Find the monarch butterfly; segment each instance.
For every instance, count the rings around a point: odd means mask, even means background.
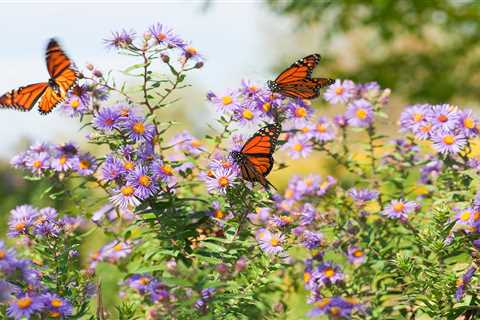
[[[318,64],[321,58],[319,54],[312,54],[298,60],[288,68],[281,73],[274,81],[269,80],[267,83],[269,90],[292,98],[313,99],[319,96],[320,92],[320,88],[333,84],[336,80],[328,78],[311,78],[313,70]]]
[[[240,151],[232,151],[230,154],[235,163],[239,165],[242,178],[251,182],[259,182],[264,188],[268,190],[270,186],[275,187],[265,178],[269,173],[273,166],[274,160],[272,155],[275,149],[281,131],[281,127],[280,123],[274,123],[266,126],[257,131],[244,145]]]
[[[73,68],[73,64],[71,61],[60,47],[58,43],[55,39],[50,39],[46,51],[46,60],[47,68],[50,78],[47,82],[32,84],[11,91],[5,94],[0,97],[0,108],[12,108],[23,111],[30,111],[39,99],[39,113],[46,114],[53,110],[59,103],[63,101],[68,91],[75,85],[78,78],[78,72]]]

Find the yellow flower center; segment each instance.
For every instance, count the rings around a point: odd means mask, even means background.
[[[325,276],[327,276],[329,278],[333,277],[335,274],[335,270],[333,268],[329,267],[325,269],[324,272]]]
[[[219,219],[223,219],[224,215],[225,216],[224,212],[220,210],[216,210],[214,213],[215,218]]]
[[[192,140],[190,144],[191,144],[191,146],[195,148],[199,148],[202,145],[200,140]]]
[[[86,169],[90,168],[91,165],[89,161],[84,159],[85,160],[81,160],[79,164],[80,169]]]
[[[24,297],[17,300],[17,306],[21,309],[25,309],[29,307],[32,303],[32,299],[29,297]]]
[[[294,193],[295,192],[291,189],[287,189],[285,192],[285,195],[284,195],[286,199],[289,199],[293,197]]]
[[[129,161],[128,161],[124,163],[124,168],[129,171],[134,169],[135,165],[133,162]]]
[[[340,314],[341,313],[341,309],[339,307],[335,306],[331,307],[329,311],[331,315],[336,316]]]
[[[362,257],[364,254],[362,250],[358,249],[353,252],[353,256],[358,257]]]
[[[211,178],[214,178],[215,176],[212,170],[208,170],[207,172],[207,176]]]
[[[246,120],[250,120],[253,119],[254,115],[252,111],[247,109],[245,109],[242,114],[243,118],[248,119]]]
[[[311,278],[311,273],[309,272],[304,272],[303,277],[305,283],[307,283]]]
[[[26,223],[20,222],[15,225],[15,230],[18,231],[22,231],[24,230],[26,225],[24,224]]]
[[[6,252],[4,250],[0,250],[0,260],[4,259],[6,255]]]
[[[232,163],[228,161],[224,161],[222,164],[222,167],[226,169],[230,168],[231,166],[232,168]]]
[[[35,160],[32,165],[34,168],[40,168],[42,166],[42,162],[39,160]]]
[[[303,107],[299,107],[298,108],[297,107],[295,111],[295,115],[296,117],[300,117],[302,118],[306,116],[307,114],[307,110]]]
[[[302,151],[304,147],[303,146],[301,143],[297,143],[295,144],[294,144],[292,148],[293,150],[298,152]]]
[[[223,176],[218,179],[218,182],[221,187],[225,187],[229,185],[229,181],[227,177]]]
[[[166,175],[171,176],[173,175],[173,168],[169,165],[165,165],[161,167],[162,172]]]
[[[423,120],[424,119],[424,115],[420,113],[415,113],[413,116],[414,123],[415,122],[419,122]]]
[[[193,47],[189,47],[185,50],[192,56],[193,56],[197,54],[198,52],[199,51],[195,48]]]
[[[257,86],[253,85],[248,87],[249,92],[254,93],[258,91],[258,90]]]
[[[66,163],[67,159],[68,158],[64,155],[62,155],[59,159],[59,163],[63,165],[64,164]]]
[[[455,137],[452,135],[447,135],[443,137],[443,142],[448,145],[453,145],[451,144],[455,143]]]
[[[271,110],[271,104],[269,102],[265,102],[264,104],[263,102],[262,108],[264,112],[267,112]]]
[[[61,313],[57,311],[53,311],[49,312],[49,317],[54,318],[59,318],[61,317]]]
[[[124,245],[121,243],[119,243],[113,247],[113,250],[117,252],[122,250],[124,249]]]
[[[356,115],[358,119],[364,120],[367,116],[367,111],[365,109],[361,108],[360,108],[356,111]]]
[[[271,245],[274,246],[278,246],[280,242],[280,240],[276,238],[272,238],[270,241]]]
[[[74,109],[78,108],[80,104],[79,100],[77,99],[75,99],[71,101],[70,106]]]
[[[440,114],[437,118],[438,121],[443,123],[447,121],[448,121],[448,117],[444,114]]]
[[[280,219],[282,222],[289,224],[293,222],[293,218],[289,216],[281,216]]]
[[[313,184],[313,179],[311,178],[306,178],[304,181],[304,183],[307,185],[305,186],[311,187]]]
[[[143,277],[139,279],[140,284],[145,285],[149,284],[150,283],[150,279],[146,277]]]
[[[344,87],[338,87],[335,89],[335,93],[338,95],[342,95],[343,94],[345,90]]]
[[[315,301],[315,305],[320,308],[322,308],[329,304],[330,303],[330,299],[328,298],[324,298],[320,300],[316,302]]]
[[[404,210],[405,206],[403,203],[400,202],[393,205],[393,210],[396,212],[402,212]]]
[[[133,126],[133,131],[138,134],[144,134],[145,130],[145,127],[143,123],[141,122],[136,122]]]
[[[138,180],[139,184],[146,187],[150,186],[152,181],[151,182],[151,178],[145,175],[143,175],[138,178]]]
[[[457,287],[463,285],[463,281],[464,282],[462,278],[460,278],[456,280],[456,285]]]
[[[430,132],[432,128],[432,124],[428,123],[428,124],[421,126],[420,129],[423,133],[426,133]]]
[[[51,300],[51,306],[57,308],[61,307],[62,305],[63,307],[63,301],[59,299],[55,298]]]
[[[321,133],[325,133],[327,130],[326,126],[325,125],[320,123],[321,124],[317,124],[316,129],[317,131]]]
[[[470,217],[471,216],[471,212],[467,210],[465,211],[460,215],[460,219],[463,221],[467,221]]]
[[[473,216],[473,220],[476,221],[480,219],[480,213],[479,211],[475,211]]]
[[[465,118],[463,121],[464,127],[469,129],[473,129],[475,127],[475,123],[473,119],[469,118]]]
[[[222,102],[224,106],[230,105],[233,102],[233,98],[230,96],[225,96],[222,98]]]
[[[311,130],[310,129],[309,127],[304,127],[300,129],[302,132],[303,133],[307,133]]]
[[[131,186],[125,186],[121,188],[121,193],[125,196],[132,196],[134,192],[134,188]]]

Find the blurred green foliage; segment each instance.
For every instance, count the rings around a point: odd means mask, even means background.
[[[322,44],[318,51],[330,58],[322,64],[329,70],[331,76],[337,78],[347,78],[361,82],[376,81],[415,102],[427,101],[431,103],[447,102],[453,99],[463,103],[477,100],[480,96],[480,85],[478,69],[480,65],[480,1],[458,0],[429,0],[425,1],[411,0],[346,0],[342,1],[330,0],[315,1],[305,0],[267,0],[269,7],[279,14],[293,17],[303,33],[308,28],[310,42]]]

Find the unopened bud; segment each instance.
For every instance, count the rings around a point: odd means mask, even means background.
[[[100,78],[103,77],[103,74],[100,70],[96,69],[92,72],[93,75]]]
[[[87,63],[86,66],[87,69],[91,71],[94,69],[94,65],[90,63]]]
[[[152,38],[152,34],[148,31],[146,31],[143,35],[144,40],[147,41],[148,41]]]
[[[168,55],[165,54],[161,54],[161,58],[164,63],[169,63],[170,59]]]
[[[198,69],[202,68],[204,66],[204,62],[200,61],[196,63],[194,67]]]

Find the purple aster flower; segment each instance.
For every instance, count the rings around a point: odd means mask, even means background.
[[[32,315],[43,310],[44,306],[41,299],[37,296],[26,294],[22,294],[15,299],[11,301],[7,309],[7,315],[15,319],[21,319],[25,318],[29,319]]]
[[[455,216],[456,224],[462,228],[467,232],[472,232],[476,231],[479,218],[480,218],[480,212],[476,211],[472,208],[469,207],[462,210],[457,210],[457,212]]]
[[[353,81],[347,80],[342,81],[337,79],[334,84],[330,85],[325,91],[324,96],[325,100],[332,104],[347,103],[355,97],[356,87]]]
[[[288,150],[288,152],[291,158],[295,160],[302,158],[306,158],[312,151],[313,150],[313,146],[309,139],[308,138],[297,135],[292,138],[288,140],[288,141],[284,146],[283,148]]]
[[[262,92],[263,91],[261,87],[256,83],[250,80],[246,79],[242,79],[240,92],[244,95],[246,95],[250,97],[258,97]]]
[[[173,187],[176,183],[177,182],[176,171],[171,165],[160,160],[157,160],[152,163],[151,168],[152,174],[154,178],[155,179],[159,179],[165,183],[170,187]]]
[[[203,300],[208,301],[212,299],[216,291],[216,289],[214,288],[206,288],[201,290],[201,295]]]
[[[116,193],[109,199],[113,202],[112,203],[121,208],[125,208],[134,207],[138,206],[141,202],[140,201],[135,195],[135,188],[131,185],[127,184],[114,191]]]
[[[0,272],[7,273],[11,273],[13,264],[16,260],[15,259],[15,251],[12,249],[7,249],[3,241],[0,241]]]
[[[10,164],[15,168],[18,169],[23,168],[27,166],[28,156],[27,152],[23,152],[16,155],[10,160]]]
[[[33,234],[41,236],[57,236],[61,231],[57,221],[58,215],[57,211],[53,208],[46,207],[38,211],[38,213],[35,218],[33,225]]]
[[[275,255],[283,251],[282,243],[285,241],[285,236],[279,233],[272,233],[264,228],[260,228],[256,233],[256,238],[259,245],[262,250],[266,253],[270,255]]]
[[[219,168],[215,170],[210,170],[208,174],[205,176],[205,180],[207,188],[209,192],[216,192],[225,193],[227,189],[233,185],[235,180],[237,176],[236,172],[230,168],[228,169],[223,168]]]
[[[310,203],[305,203],[302,207],[300,211],[300,221],[303,226],[309,225],[315,221],[317,213],[317,211],[314,206]]]
[[[38,211],[30,205],[23,205],[17,207],[10,212],[11,215],[8,223],[9,227],[9,231],[8,235],[11,237],[15,237],[22,234],[26,234],[33,223],[38,214]]]
[[[407,220],[409,214],[415,212],[419,208],[418,204],[412,201],[398,200],[392,200],[388,206],[382,212],[382,214],[387,216],[393,219],[399,219],[403,221]]]
[[[288,123],[296,127],[304,127],[313,114],[314,110],[309,103],[304,102],[303,100],[298,99],[293,102],[289,102],[286,106],[285,114],[286,114],[288,119]]]
[[[460,112],[459,121],[460,125],[463,129],[463,134],[468,138],[474,137],[478,135],[479,134],[478,125],[479,127],[479,122],[478,118],[473,115],[473,111],[468,109]]]
[[[91,94],[92,98],[99,101],[107,101],[109,97],[109,93],[107,89],[106,88],[97,86],[92,89]]]
[[[354,307],[354,305],[348,302],[340,297],[333,297],[331,298],[321,298],[314,302],[314,308],[306,315],[313,317],[324,315],[328,315],[335,319],[340,318],[350,318]]]
[[[141,166],[137,166],[127,177],[127,182],[133,186],[135,190],[134,195],[140,199],[144,200],[149,197],[154,195],[158,191],[158,187],[152,176],[145,167]]]
[[[284,227],[293,223],[293,217],[287,214],[288,215],[276,215],[272,216],[270,220],[271,222],[272,223],[278,227]]]
[[[56,147],[56,153],[51,162],[51,167],[55,170],[59,172],[65,172],[73,168],[76,159],[75,158],[78,152],[78,149],[76,145],[72,143],[66,143]]]
[[[312,250],[316,248],[320,247],[324,240],[324,238],[323,234],[310,231],[306,230],[303,234],[303,238],[302,243],[307,249]]]
[[[459,280],[458,278],[456,285],[457,289],[456,290],[455,297],[457,301],[460,301],[464,295],[465,287],[468,286],[476,270],[475,266],[471,266]]]
[[[85,153],[76,158],[75,159],[73,167],[74,169],[79,175],[84,176],[92,175],[95,171],[97,167],[96,158],[92,155],[89,153]]]
[[[217,108],[218,111],[223,112],[228,111],[232,111],[239,106],[238,92],[230,91],[223,95],[219,96],[211,96],[210,100],[214,103]]]
[[[367,101],[363,99],[359,99],[352,102],[348,105],[345,115],[348,120],[348,124],[352,126],[359,127],[366,127],[372,124],[374,116],[373,108],[371,104]]]
[[[150,293],[150,297],[152,301],[153,302],[168,302],[170,298],[170,293],[169,295],[168,287],[164,284],[155,279],[156,280],[152,281]]]
[[[377,191],[367,189],[363,189],[351,188],[348,192],[347,194],[358,204],[363,204],[368,201],[374,200],[378,198],[379,192]]]
[[[425,184],[429,184],[432,182],[432,178],[436,177],[441,171],[444,163],[436,158],[432,158],[432,160],[424,165],[420,170],[421,178],[420,176],[420,181]]]
[[[261,114],[257,108],[255,108],[255,105],[251,104],[243,104],[236,106],[234,110],[233,111],[233,119],[243,126],[247,125],[254,126],[258,121]]]
[[[31,153],[28,157],[26,163],[27,168],[28,168],[35,174],[41,175],[44,171],[48,169],[50,165],[50,156],[49,154],[45,152],[40,152],[42,153]]]
[[[71,304],[65,299],[55,294],[49,293],[45,293],[40,298],[43,302],[45,308],[49,317],[54,318],[62,318],[67,317],[73,314],[73,308]]]
[[[88,106],[90,102],[90,95],[88,91],[88,85],[82,85],[80,86],[76,86],[68,95],[65,101],[61,106],[61,110],[69,116],[74,117],[82,115],[88,111]]]
[[[174,33],[173,29],[169,28],[161,23],[156,23],[149,28],[149,31],[154,38],[157,43],[166,45],[172,48],[177,47],[181,47],[185,46],[185,42]]]
[[[434,131],[433,124],[430,120],[426,120],[413,127],[413,132],[418,140],[425,140],[430,139],[432,134]]]
[[[111,108],[102,108],[98,113],[94,119],[94,127],[105,132],[110,132],[114,129],[118,128],[120,115],[118,111],[114,110]]]
[[[144,295],[150,290],[152,282],[155,279],[151,276],[146,274],[135,274],[125,279],[124,284],[135,290],[141,294]]]
[[[316,123],[313,127],[312,130],[310,130],[308,135],[312,137],[316,140],[320,142],[324,142],[333,140],[335,137],[335,131],[334,127],[331,122],[330,122],[324,117],[319,117]]]
[[[14,285],[4,280],[0,280],[0,303],[5,303],[11,300],[13,295],[19,293],[20,289]]]
[[[441,105],[436,105],[432,106],[430,111],[427,115],[429,120],[432,122],[434,129],[447,130],[453,130],[458,126],[458,122],[461,115],[457,107],[446,104]]]
[[[30,146],[29,150],[36,153],[50,153],[52,149],[52,145],[51,144],[42,142],[43,143],[36,143],[31,146]]]
[[[100,261],[106,261],[110,263],[116,263],[122,259],[127,258],[131,254],[133,247],[132,243],[129,241],[120,242],[116,240],[109,243],[104,246],[100,249]]]
[[[319,196],[321,196],[327,193],[332,187],[336,185],[337,181],[334,177],[331,176],[327,176],[327,179],[323,181],[320,185],[318,190],[316,191],[316,195]]]
[[[264,208],[255,208],[255,213],[251,213],[247,215],[248,219],[254,224],[258,225],[266,223],[269,219],[271,214],[271,208],[266,207]]]
[[[436,130],[432,138],[433,143],[433,147],[439,152],[444,154],[451,153],[457,153],[461,151],[465,147],[467,143],[467,139],[465,137],[462,133],[457,133],[450,131],[440,130]]]
[[[364,250],[357,246],[350,246],[348,249],[348,258],[349,262],[355,265],[359,265],[365,262],[365,258],[366,259]]]
[[[368,99],[366,100],[373,101],[380,93],[381,88],[380,86],[377,82],[367,82],[369,83],[365,83],[356,85],[357,95],[361,98]]]
[[[130,45],[131,45],[135,36],[135,32],[133,31],[128,31],[124,29],[125,30],[123,30],[119,32],[112,32],[112,37],[108,39],[104,39],[104,43],[106,44],[108,48],[112,48],[119,49],[126,48]]]
[[[401,114],[400,119],[400,125],[402,131],[412,131],[416,128],[421,124],[425,122],[430,111],[431,106],[426,104],[419,105],[415,105],[407,107]]]
[[[200,54],[198,50],[194,47],[190,45],[185,44],[185,45],[181,47],[183,54],[183,59],[184,57],[185,61],[190,61],[188,60],[199,62],[203,62],[204,59],[202,54]]]
[[[121,177],[123,173],[127,172],[126,171],[123,164],[119,159],[112,155],[108,155],[102,167],[102,178],[107,181],[112,181],[117,179]]]
[[[324,262],[318,266],[316,270],[312,273],[312,277],[317,281],[321,281],[322,283],[327,285],[339,283],[344,280],[344,275],[339,266],[334,264],[330,262]]]
[[[130,116],[124,125],[123,125],[127,132],[128,137],[132,139],[137,142],[142,140],[151,141],[156,134],[156,130],[154,125],[145,123],[143,118],[135,116]]]
[[[179,151],[196,156],[206,151],[206,150],[202,143],[199,139],[192,135],[188,131],[184,131],[174,136],[174,137],[170,142],[171,145],[173,145],[175,150]]]
[[[334,121],[335,125],[339,127],[340,128],[345,128],[348,124],[348,119],[343,115],[335,115],[334,117]]]

